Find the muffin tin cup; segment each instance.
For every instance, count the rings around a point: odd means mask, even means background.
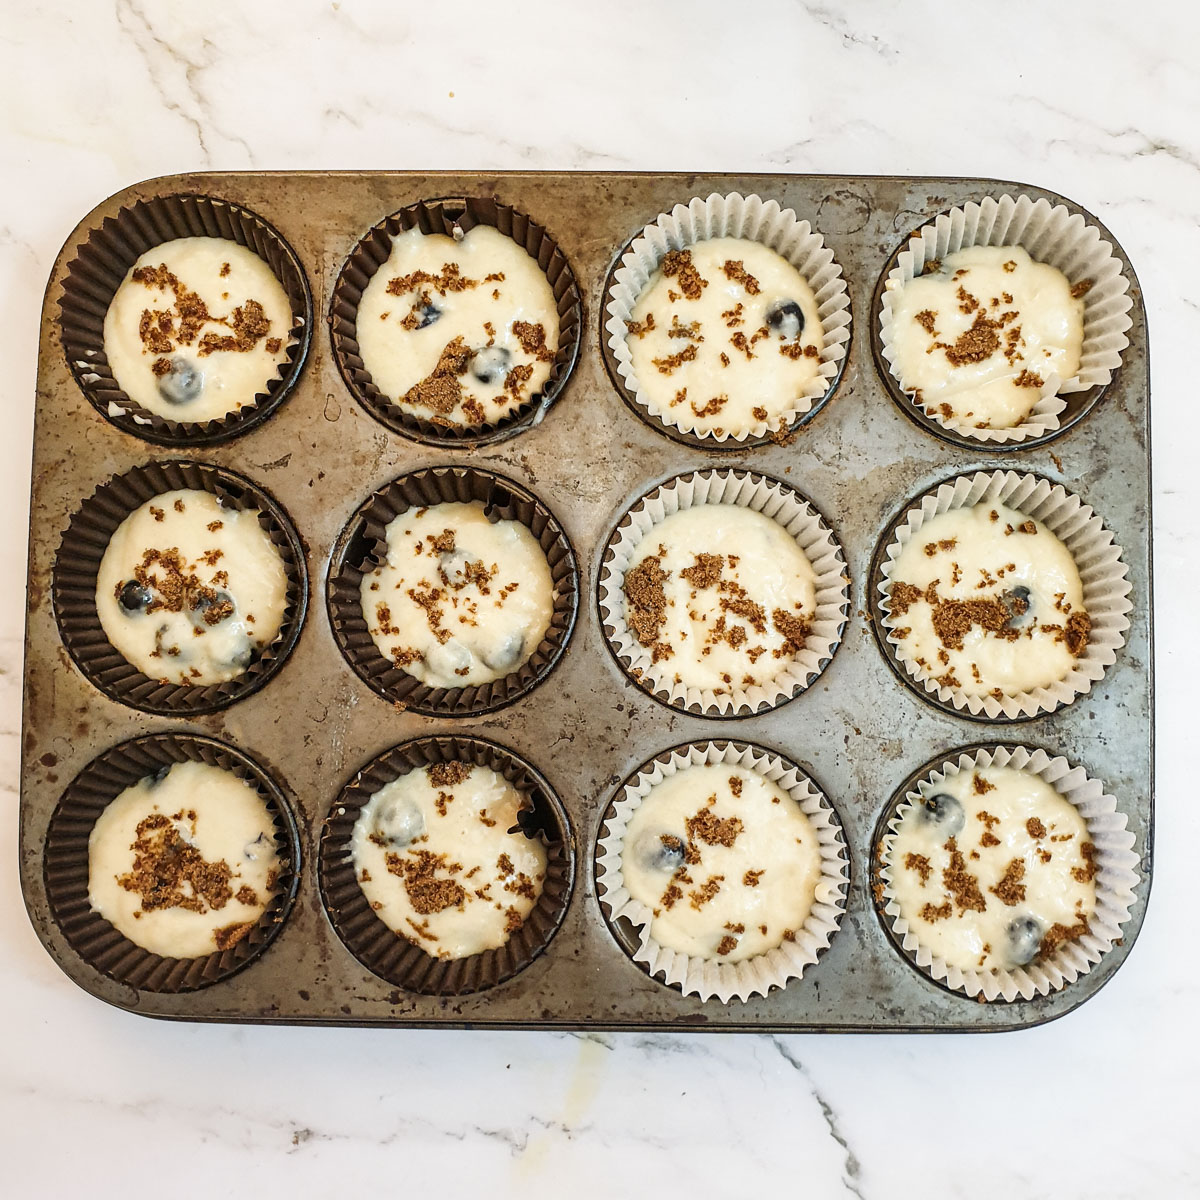
[[[142,711],[165,716],[193,716],[222,709],[262,688],[284,664],[297,639],[307,610],[308,586],[303,547],[290,518],[270,495],[248,479],[218,466],[185,460],[167,460],[136,467],[100,486],[75,512],[62,538],[53,567],[51,594],[55,619],[64,645],[83,675],[107,697]],[[96,591],[99,567],[113,533],[132,512],[154,497],[176,489],[202,490],[215,496],[228,508],[259,511],[259,521],[280,556],[288,581],[281,629],[272,643],[256,652],[244,674],[223,683],[187,686],[150,678],[135,667],[108,641],[97,614]]]
[[[519,973],[544,952],[562,922],[574,887],[575,840],[564,808],[547,781],[536,769],[507,749],[478,737],[423,737],[394,747],[362,767],[340,792],[325,821],[319,848],[320,891],[331,924],[349,951],[374,974],[403,989],[424,995],[455,996],[492,988]],[[391,929],[372,909],[356,877],[351,841],[353,829],[361,810],[381,788],[413,770],[455,760],[493,769],[530,802],[517,819],[526,836],[541,836],[547,851],[547,869],[541,893],[522,925],[500,948],[457,959],[439,960]]]
[[[43,878],[51,917],[75,952],[93,968],[118,983],[140,992],[183,993],[203,988],[231,977],[265,951],[289,913],[299,885],[300,845],[296,826],[287,800],[277,783],[247,755],[207,736],[168,733],[145,735],[112,747],[91,762],[65,790],[49,821],[43,863]],[[91,908],[89,897],[89,839],[94,824],[109,803],[129,787],[166,766],[185,761],[200,762],[226,770],[253,786],[265,803],[275,826],[280,868],[271,902],[247,934],[228,949],[197,958],[167,958],[142,949]]]
[[[705,717],[743,717],[771,710],[804,692],[828,665],[841,642],[849,612],[849,577],[844,555],[834,533],[819,511],[790,485],[760,474],[730,469],[713,469],[682,475],[664,482],[642,497],[625,514],[607,541],[598,573],[598,604],[605,640],[623,670],[638,686],[666,705]],[[705,504],[729,504],[748,508],[776,521],[796,542],[814,569],[816,610],[804,649],[773,677],[752,688],[733,688],[726,694],[675,683],[634,636],[625,618],[624,577],[635,551],[650,530],[677,511]]]
[[[1089,972],[1119,939],[1140,882],[1133,835],[1127,830],[1127,819],[1099,780],[1091,779],[1082,767],[1072,767],[1066,758],[1020,745],[992,745],[968,748],[926,764],[896,793],[880,818],[871,863],[872,889],[876,910],[893,943],[913,966],[942,986],[978,1000],[1027,1000],[1061,989]],[[1075,807],[1086,822],[1089,838],[1096,847],[1096,908],[1085,936],[1062,944],[1045,962],[1037,961],[1015,970],[964,971],[929,952],[908,924],[891,889],[892,875],[888,857],[900,822],[913,805],[938,790],[949,776],[995,766],[1026,770],[1040,777]]]
[[[456,448],[484,445],[502,441],[539,424],[560,396],[578,359],[583,321],[582,298],[567,257],[546,229],[524,214],[490,196],[467,196],[421,201],[399,210],[369,230],[352,250],[335,282],[329,316],[333,357],[350,392],[369,413],[388,428],[429,445]],[[378,389],[362,358],[357,336],[357,310],[366,286],[391,255],[393,239],[401,233],[418,227],[424,233],[460,238],[478,224],[491,226],[523,247],[545,274],[556,302],[559,321],[558,345],[548,378],[542,389],[501,420],[471,427],[436,422],[408,411]]]
[[[850,296],[842,271],[821,235],[791,209],[782,209],[776,200],[735,193],[695,198],[660,215],[631,241],[611,273],[606,287],[604,331],[606,358],[613,381],[635,412],[656,428],[674,438],[710,449],[740,450],[785,435],[799,426],[833,393],[844,369],[851,332]],[[739,238],[759,242],[788,261],[808,283],[814,294],[824,333],[818,375],[793,407],[771,426],[761,421],[742,434],[698,430],[685,412],[681,421],[641,392],[627,342],[629,321],[638,299],[666,253],[717,237]]]
[[[350,666],[378,695],[406,709],[429,716],[464,716],[496,711],[528,694],[549,675],[564,653],[575,626],[579,597],[579,576],[574,551],[557,519],[530,491],[500,474],[475,468],[428,468],[395,479],[368,498],[349,521],[334,547],[328,580],[327,601],[334,638]],[[518,670],[490,683],[450,689],[428,686],[383,656],[372,637],[362,609],[361,580],[387,559],[387,524],[406,510],[451,502],[463,503],[482,502],[490,519],[518,521],[530,530],[547,558],[554,590],[551,622],[540,644]]]
[[[285,399],[297,381],[310,347],[314,308],[307,278],[295,252],[275,229],[255,213],[229,201],[206,196],[177,194],[136,201],[102,222],[81,247],[63,279],[59,315],[62,346],[70,370],[91,404],[113,425],[142,440],[169,446],[213,445],[249,431],[265,421]],[[108,364],[104,343],[104,319],[115,293],[138,258],[157,245],[189,236],[228,239],[252,251],[269,266],[288,296],[294,325],[286,333],[287,357],[251,401],[233,413],[203,422],[175,421],[154,413],[132,400],[115,379]]]
[[[992,450],[1018,449],[1028,442],[1044,441],[1065,425],[1064,413],[1070,408],[1071,423],[1094,405],[1120,365],[1131,325],[1129,285],[1112,245],[1080,215],[1046,200],[1006,194],[953,208],[915,232],[885,270],[877,292],[877,322],[876,356],[880,371],[898,404],[921,424],[963,446],[985,445]],[[892,304],[901,287],[923,273],[929,263],[973,246],[1021,246],[1034,260],[1059,269],[1072,285],[1090,280],[1093,284],[1084,297],[1083,340],[1079,373],[1065,381],[1053,375],[1044,382],[1038,401],[1022,422],[1010,428],[979,429],[930,411],[903,389],[895,366],[892,342]]]
[[[603,813],[595,854],[597,892],[603,912],[618,943],[646,973],[687,995],[726,1003],[763,996],[805,973],[831,941],[845,912],[845,898],[849,885],[849,860],[837,814],[822,792],[796,765],[772,751],[742,742],[711,741],[686,744],[663,752],[639,768],[627,779]],[[689,766],[717,763],[738,766],[755,771],[787,792],[809,819],[820,846],[821,870],[811,910],[792,941],[783,941],[778,947],[738,963],[724,963],[691,956],[661,946],[650,934],[654,911],[630,895],[624,884],[621,853],[629,821],[652,787]]]
[[[950,479],[917,498],[896,517],[877,544],[868,585],[873,627],[883,653],[895,672],[919,695],[956,715],[991,721],[1025,720],[1060,709],[1090,691],[1116,659],[1129,625],[1131,587],[1122,549],[1094,511],[1062,486],[1034,474],[999,471],[979,472]],[[921,678],[921,668],[904,654],[902,644],[887,627],[892,570],[897,557],[929,520],[950,510],[998,502],[1041,522],[1068,548],[1082,582],[1084,607],[1092,622],[1087,647],[1067,676],[1053,685],[1002,697],[969,695],[959,689],[945,687],[931,677]]]

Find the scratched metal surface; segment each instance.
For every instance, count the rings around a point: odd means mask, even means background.
[[[41,330],[32,493],[20,844],[22,886],[36,932],[70,979],[107,1002],[148,1015],[199,1020],[423,1026],[790,1030],[989,1030],[1035,1025],[1078,1007],[1121,967],[1143,920],[1152,864],[1152,698],[1148,365],[1144,305],[1132,268],[1133,325],[1123,367],[1102,401],[1066,435],[1044,446],[1006,454],[954,447],[917,426],[891,399],[871,357],[872,296],[885,260],[912,229],[956,202],[1013,189],[1062,200],[1035,187],[984,180],[753,175],[232,173],[186,175],[139,184],[105,201],[69,236],[48,283]],[[62,648],[49,603],[49,574],[60,534],[78,503],[115,472],[170,454],[111,427],[85,400],[65,366],[55,327],[64,268],[92,227],[132,199],[195,191],[232,200],[259,212],[289,240],[309,273],[320,327],[296,391],[262,427],[223,446],[179,453],[230,467],[263,484],[288,509],[306,545],[313,600],[294,655],[265,689],[224,712],[189,720],[150,717],[109,701],[83,679]],[[935,985],[905,962],[887,939],[869,899],[867,867],[875,824],[897,788],[926,760],[966,744],[1021,741],[1066,756],[1108,783],[1135,832],[1143,879],[1123,942],[1077,985],[1029,1003],[983,1005]],[[364,762],[400,740],[435,732],[477,733],[512,748],[545,773],[573,820],[578,856],[575,893],[562,928],[545,954],[512,980],[482,994],[443,999],[405,994],[367,972],[337,939],[322,908],[315,872],[321,823],[339,789]],[[300,897],[268,952],[230,980],[187,995],[140,994],[99,974],[73,952],[49,916],[42,880],[42,846],[49,817],[65,785],[100,751],[140,732],[190,729],[230,741],[268,768],[293,802],[303,848]],[[595,899],[593,852],[599,820],[617,784],[644,760],[677,743],[716,736],[751,741],[778,750],[807,769],[841,814],[853,868],[848,911],[828,951],[803,979],[745,1004],[701,1003],[648,978],[617,946]],[[1113,529],[1131,569],[1133,611],[1127,646],[1093,693],[1051,717],[989,727],[938,711],[902,685],[885,663],[865,617],[868,568],[878,535],[905,501],[951,474],[999,466],[1036,471],[1080,493]],[[839,388],[792,444],[723,452],[679,444],[639,420],[607,376],[600,345],[605,278],[620,247],[659,212],[696,194],[735,189],[773,197],[811,220],[832,247],[850,283],[854,324],[849,361]],[[491,194],[542,221],[566,252],[584,291],[586,328],[580,361],[565,391],[542,425],[482,451],[430,449],[384,429],[351,399],[332,361],[324,315],[337,271],[360,235],[387,214],[420,198]],[[346,520],[373,489],[406,470],[447,463],[489,466],[526,483],[556,513],[576,547],[583,575],[580,621],[562,664],[533,694],[499,713],[459,721],[398,714],[352,673],[333,642],[323,598],[330,549]],[[637,495],[681,471],[717,465],[746,467],[785,479],[810,497],[831,522],[845,549],[853,582],[852,614],[841,649],[810,691],[773,713],[724,723],[676,713],[642,694],[625,678],[602,642],[594,594],[598,558],[609,531]]]

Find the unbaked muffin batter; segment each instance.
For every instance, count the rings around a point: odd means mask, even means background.
[[[813,292],[801,274],[787,260],[756,241],[716,237],[667,254],[642,291],[632,311],[626,338],[640,393],[661,409],[663,419],[703,433],[743,435],[756,428],[785,429],[793,411],[818,374],[824,334]]]
[[[104,349],[113,376],[130,398],[144,408],[173,421],[202,422],[224,417],[255,401],[284,362],[294,320],[286,293],[267,263],[246,247],[225,239],[196,237],[175,240],[153,247],[136,261],[112,299],[104,322]]]
[[[148,677],[170,683],[201,686],[232,680],[245,672],[255,653],[278,637],[286,605],[286,575],[281,557],[259,522],[258,511],[224,508],[212,493],[183,488],[157,496],[130,514],[113,534],[99,567],[96,594],[97,613],[107,639],[130,663]]]
[[[999,503],[983,503],[942,513],[923,525],[892,565],[885,624],[898,641],[898,655],[918,666],[918,677],[970,695],[1013,695],[1049,686],[1067,676],[1086,649],[1090,629],[1079,572],[1067,548],[1042,523]]]
[[[779,523],[746,507],[714,503],[679,510],[651,528],[636,547],[624,577],[625,617],[633,637],[650,653],[654,678],[724,694],[767,682],[780,673],[804,646],[815,612],[815,573],[803,550]]]
[[[559,322],[554,292],[539,265],[521,246],[491,226],[479,224],[459,239],[409,230],[394,237],[390,259],[378,269],[363,292],[357,312],[357,337],[364,365],[377,388],[403,410],[436,424],[475,427],[498,422],[540,391],[548,379],[558,346]]]
[[[92,908],[126,937],[151,953],[174,958],[198,958],[234,945],[249,932],[273,896],[280,867],[274,823],[261,796],[249,783],[218,767],[191,761],[174,764],[126,789],[104,808],[89,837],[89,898]]]
[[[934,269],[902,285],[888,280],[889,289],[899,289],[892,302],[893,369],[902,385],[929,414],[967,431],[980,428],[1007,428],[1020,424],[1039,400],[1050,374],[1065,382],[1078,373],[1083,341],[1084,295],[1091,285],[1085,281],[1073,287],[1058,269],[1035,261],[1020,247],[977,246],[959,251],[931,265]]]
[[[517,671],[534,653],[549,627],[553,611],[553,582],[545,554],[529,529],[516,520],[488,521],[482,502],[442,504],[399,514],[387,527],[387,560],[361,580],[361,599],[364,618],[379,652],[422,682],[432,687],[457,688],[490,682]]]
[[[661,946],[695,957],[735,963],[769,951],[794,937],[810,913],[822,868],[818,840],[806,814],[784,790],[753,770],[721,764],[697,764],[682,769],[653,786],[629,819],[622,847],[622,873],[627,891],[653,911],[650,934]]]
[[[380,789],[362,809],[353,829],[351,843],[356,878],[375,913],[394,931],[438,959],[456,959],[501,947],[522,925],[541,893],[547,866],[546,848],[539,839],[526,837],[518,825],[518,814],[528,802],[500,775],[488,768],[450,761],[413,770]]]
[[[1049,956],[1065,942],[1084,936],[1096,906],[1095,849],[1081,814],[1050,785],[1030,771],[997,767],[954,773],[904,814],[886,856],[893,893],[903,916],[922,945],[959,970],[1011,970]]]

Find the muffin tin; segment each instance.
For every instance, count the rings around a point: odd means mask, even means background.
[[[1153,855],[1149,381],[1144,305],[1134,272],[1114,241],[1133,299],[1131,339],[1113,383],[1053,439],[1014,447],[960,446],[913,422],[873,357],[879,285],[891,257],[914,229],[957,203],[1010,191],[1066,204],[1111,238],[1091,214],[1041,188],[981,179],[577,173],[446,173],[192,174],[150,181],[108,198],[69,236],[50,277],[42,314],[33,466],[20,827],[21,885],[36,932],[65,973],[88,992],[127,1010],[176,1019],[440,1027],[925,1031],[1016,1029],[1067,1014],[1096,992],[1125,961],[1145,915]],[[242,475],[276,499],[298,529],[311,595],[322,596],[339,537],[371,494],[400,476],[431,467],[479,468],[519,483],[560,521],[578,563],[580,606],[565,653],[541,683],[494,712],[424,716],[386,701],[346,664],[323,604],[310,603],[292,653],[255,692],[211,713],[147,714],[102,693],[73,665],[50,601],[52,566],[73,513],[112,477],[175,456]],[[982,1004],[933,983],[896,951],[873,905],[870,868],[879,818],[923,763],[983,739],[1061,753],[1103,782],[1128,818],[1139,860],[1139,888],[1122,940],[1087,976],[1042,998]],[[775,750],[809,774],[839,815],[851,864],[846,913],[828,948],[798,981],[745,1002],[700,1001],[647,976],[617,943],[596,900],[596,840],[603,814],[622,781],[642,763],[685,742],[727,739]],[[934,707],[893,673],[872,631],[868,588],[875,547],[897,511],[930,487],[958,474],[1002,468],[1038,473],[1080,495],[1113,531],[1129,569],[1133,608],[1125,646],[1093,690],[1058,712],[1018,723],[988,724]],[[299,833],[296,899],[273,940],[232,975],[184,992],[132,986],[81,957],[50,909],[45,849],[52,816],[66,788],[98,756],[131,739],[158,732],[214,738],[246,753],[279,786]],[[328,917],[318,870],[325,820],[359,771],[400,743],[436,735],[492,742],[527,763],[562,804],[574,882],[558,929],[530,965],[490,987],[460,995],[426,995],[377,976],[349,951]],[[660,213],[695,196],[734,191],[775,199],[812,223],[843,267],[853,301],[850,354],[832,395],[807,415],[791,445],[692,445],[667,437],[628,406],[608,373],[603,333],[606,280],[629,240]],[[710,720],[660,704],[626,677],[603,640],[595,585],[607,536],[638,497],[676,474],[716,467],[746,469],[795,485],[829,521],[848,560],[851,612],[838,653],[808,690],[774,710],[734,720]],[[92,235],[138,203],[154,213],[175,196],[213,197],[243,207],[280,234],[308,277],[316,329],[289,392],[254,428],[203,448],[116,427],[85,396],[65,355],[59,305],[72,263]],[[571,268],[583,301],[582,339],[573,371],[505,438],[435,446],[384,426],[349,392],[332,351],[333,292],[341,270],[363,237],[391,215],[425,200],[493,198],[543,227]]]

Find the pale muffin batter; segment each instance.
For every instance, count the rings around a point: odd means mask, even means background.
[[[287,578],[280,555],[259,522],[258,511],[224,508],[215,496],[205,491],[183,489],[156,496],[129,515],[111,536],[97,575],[96,602],[98,617],[108,640],[131,664],[148,677],[170,683],[201,686],[235,679],[246,671],[255,653],[277,639],[286,607]]]
[[[202,422],[221,418],[253,403],[285,360],[294,319],[286,293],[269,266],[252,251],[230,240],[196,237],[171,241],[152,248],[136,261],[112,299],[104,322],[104,349],[115,380],[134,402],[162,417],[178,422]]]
[[[548,280],[536,261],[518,244],[489,225],[475,225],[461,240],[411,229],[395,237],[389,260],[378,269],[362,294],[357,315],[357,337],[363,362],[376,387],[401,409],[436,424],[474,428],[501,420],[539,392],[549,377],[560,337],[557,304]]]
[[[361,610],[380,653],[429,687],[458,688],[490,682],[517,671],[535,651],[548,630],[553,615],[553,583],[546,557],[530,530],[516,520],[488,521],[482,502],[443,504],[400,514],[387,525],[387,562],[362,577]]]
[[[1007,428],[1020,424],[1038,401],[1051,374],[1063,382],[1078,374],[1083,340],[1084,295],[1091,284],[1072,285],[1058,269],[1035,261],[1020,247],[975,246],[947,256],[934,270],[903,284],[887,282],[893,291],[892,322],[893,369],[902,385],[930,415],[968,432],[980,428]]]
[[[1032,772],[995,767],[952,774],[905,813],[885,854],[890,888],[904,918],[923,947],[960,970],[1011,970],[1052,954],[1062,943],[1084,936],[1096,906],[1095,849],[1081,814],[1051,786]]]
[[[897,654],[919,668],[917,676],[969,695],[1013,695],[1052,685],[1067,676],[1086,649],[1090,629],[1079,572],[1068,550],[1042,523],[999,503],[985,503],[940,514],[922,526],[892,565],[885,625],[898,641]]]
[[[695,957],[734,963],[762,954],[792,939],[810,913],[822,867],[818,841],[807,815],[785,791],[753,770],[721,764],[698,764],[684,768],[653,786],[630,818],[623,841],[621,864],[624,883],[631,896],[653,911],[650,934],[661,946]]]
[[[664,420],[694,431],[739,436],[756,429],[783,430],[818,374],[824,334],[813,292],[801,275],[787,260],[756,241],[717,237],[668,254],[647,283],[633,308],[626,338],[640,394],[655,405]]]
[[[631,632],[652,657],[647,673],[656,679],[725,694],[767,682],[782,672],[805,644],[815,613],[815,573],[804,551],[779,523],[744,506],[713,504],[681,509],[650,529],[638,544],[624,575],[625,617]]]
[[[356,878],[373,910],[391,929],[437,959],[458,959],[502,946],[520,928],[541,894],[548,862],[544,844],[519,830],[518,813],[529,804],[503,777],[490,769],[458,761],[416,769],[385,786],[363,807],[353,829],[351,843]]]
[[[89,837],[89,898],[92,908],[126,937],[151,953],[174,958],[197,958],[236,945],[260,917],[274,893],[280,868],[274,824],[262,797],[249,783],[218,767],[191,761],[174,764],[124,790],[102,811]]]

